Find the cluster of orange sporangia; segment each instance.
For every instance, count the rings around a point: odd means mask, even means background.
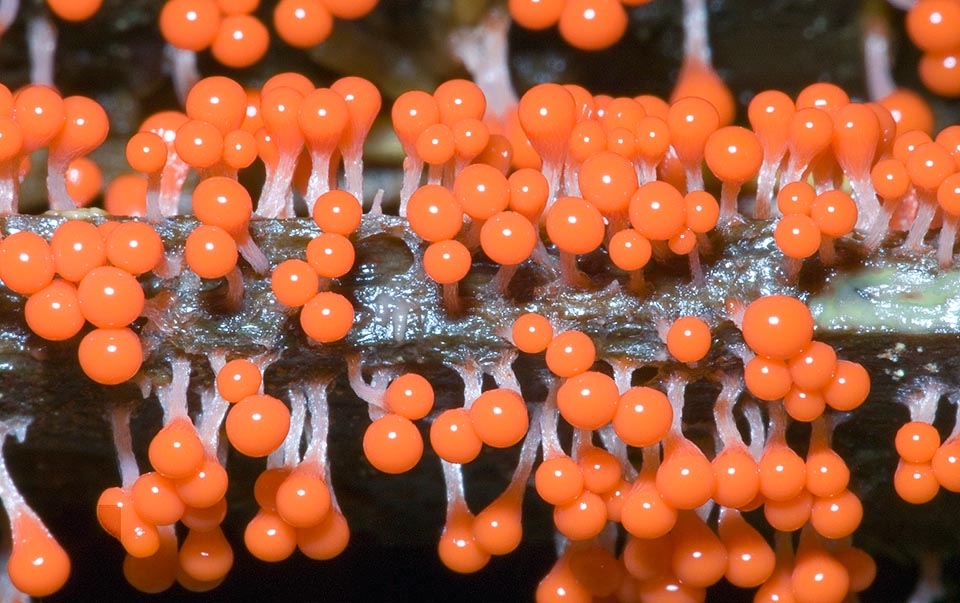
[[[960,4],[954,0],[917,0],[907,12],[906,21],[907,32],[913,43],[924,53],[917,68],[920,79],[927,88],[938,95],[954,98],[960,96],[960,63],[957,58],[960,53]]]
[[[608,48],[618,41],[626,31],[628,23],[628,16],[624,6],[636,6],[647,4],[652,0],[509,0],[508,5],[510,15],[514,21],[523,27],[533,30],[541,30],[556,26],[566,42],[579,49],[593,51]]]
[[[520,352],[542,353],[556,380],[533,428],[509,359],[495,367],[462,366],[466,405],[431,417],[430,442],[448,473],[449,514],[440,549],[442,560],[457,571],[476,571],[492,555],[512,551],[516,530],[501,538],[472,516],[460,492],[459,465],[475,459],[484,444],[501,448],[527,441],[515,481],[485,516],[498,525],[516,516],[527,477],[536,469],[537,492],[553,506],[556,529],[573,543],[541,590],[546,601],[560,588],[604,591],[586,570],[610,555],[624,565],[616,592],[682,589],[698,594],[732,570],[730,547],[708,527],[710,504],[724,507],[722,524],[760,544],[734,512],[762,507],[768,522],[781,532],[811,527],[797,556],[836,569],[844,556],[816,539],[843,540],[859,525],[860,503],[841,476],[830,488],[808,483],[807,464],[784,441],[785,419],[816,421],[826,406],[851,410],[865,401],[870,381],[860,365],[838,360],[830,347],[813,340],[813,320],[804,303],[784,295],[756,300],[729,317],[743,329],[747,390],[770,404],[771,430],[758,429],[750,452],[725,413],[717,416],[724,446],[712,460],[680,430],[685,378],[682,369],[665,379],[666,394],[655,387],[630,387],[630,370],[598,355],[591,337],[575,329],[554,335],[549,319],[537,314],[520,315],[510,337]],[[149,222],[64,223],[49,242],[28,232],[10,235],[0,243],[0,278],[28,296],[49,287],[76,290],[79,315],[102,329],[130,331],[126,326],[142,312],[143,292],[132,275],[157,270],[170,279],[182,270],[241,286],[240,254],[256,274],[270,274],[274,294],[315,342],[334,342],[348,336],[355,314],[348,298],[328,290],[353,267],[353,235],[364,219],[358,196],[332,186],[331,169],[342,156],[348,185],[361,186],[359,149],[379,106],[379,93],[357,77],[320,89],[296,74],[282,74],[253,94],[222,76],[203,80],[188,94],[187,113],[152,116],[127,147],[129,162],[148,176],[139,211]],[[767,152],[770,140],[742,127],[722,127],[714,105],[695,96],[668,103],[655,98],[595,98],[581,88],[545,84],[521,97],[518,120],[543,166],[510,171],[499,154],[467,151],[447,153],[413,189],[403,210],[411,231],[423,239],[422,269],[442,286],[449,311],[463,311],[455,285],[479,258],[501,266],[493,286],[503,294],[518,266],[530,261],[559,276],[559,286],[589,290],[596,277],[580,270],[577,255],[604,253],[632,291],[643,295],[642,269],[673,254],[690,254],[693,279],[703,280],[698,250],[708,255],[712,230],[744,219],[739,212],[739,188],[758,173],[763,157],[776,156],[782,198],[825,162],[830,174],[863,175],[833,156],[846,139],[811,152],[788,137],[787,152]],[[167,418],[152,447],[200,451],[188,464],[165,468],[161,453],[150,459],[155,472],[136,477],[100,508],[123,505],[138,516],[139,536],[154,535],[149,547],[128,535],[128,578],[146,588],[132,559],[171,558],[177,544],[168,526],[180,520],[191,529],[164,583],[206,590],[222,580],[233,556],[217,525],[226,511],[222,495],[189,501],[178,486],[208,473],[226,477],[211,441],[202,444],[187,413],[182,374],[164,394]],[[330,499],[323,462],[286,451],[260,489],[261,512],[248,529],[246,546],[261,558],[278,560],[292,553],[306,529],[332,528],[344,547],[348,536],[342,514],[320,513],[312,498]],[[403,409],[403,397],[432,397],[428,382],[393,386],[416,378],[377,373],[371,386],[351,359],[351,384],[373,410],[363,446],[370,464],[392,474],[406,471],[419,461],[424,445],[413,420],[431,416],[429,403],[413,414]],[[293,437],[299,444],[303,421],[277,398],[260,393],[230,394],[221,389],[208,395],[200,425],[224,419],[223,399],[237,401],[226,416],[227,438],[242,455],[268,457]],[[394,120],[421,161],[439,124],[468,142],[483,131],[483,94],[472,83],[458,82],[394,112]],[[320,193],[307,206],[321,232],[298,257],[271,266],[249,234],[250,219],[293,215],[295,165],[309,159],[314,166],[306,190]],[[666,574],[639,573],[597,540],[609,520],[619,521],[635,540],[660,542],[653,549],[674,559]],[[184,175],[192,168],[201,176],[190,205],[200,223],[188,237],[183,259],[165,255],[151,224],[177,212]],[[701,363],[711,345],[710,325],[700,317],[683,317],[663,333],[667,351],[681,363]],[[136,374],[140,356],[108,341],[103,354],[138,360],[133,369],[80,349],[81,367],[101,383],[119,383]],[[283,472],[312,484],[310,501],[289,508],[268,492]],[[269,169],[257,206],[236,177],[259,157]],[[805,111],[834,123],[820,99],[840,89],[823,85],[805,91],[812,107],[781,109],[792,116]],[[812,450],[829,476],[847,473],[823,435]],[[777,575],[772,552],[765,567],[736,583],[743,586],[770,585]],[[839,571],[826,600],[847,595],[856,567]],[[568,454],[556,438],[558,417],[574,427],[578,443]],[[702,163],[725,183],[720,202],[703,188]],[[790,569],[795,595],[807,589],[801,563],[780,562]],[[628,446],[644,449],[645,462],[639,475],[625,455]],[[814,180],[820,196],[843,195],[831,178]],[[190,564],[205,549],[218,550],[216,567]],[[711,568],[683,557],[685,551],[701,560],[700,545],[712,547]],[[478,375],[492,372],[499,386],[483,392]],[[64,304],[57,298],[39,309],[63,317]],[[95,287],[84,283],[105,271],[119,275]],[[40,330],[63,326],[41,316],[33,322]],[[84,327],[81,321],[56,336],[68,339]],[[827,202],[825,229],[839,205]],[[740,388],[722,397],[732,409]],[[93,314],[113,307],[107,324]],[[298,509],[316,512],[310,521],[298,517]],[[541,442],[544,461],[535,467],[534,458]],[[263,535],[286,534],[283,543]],[[568,566],[572,582],[559,580]],[[853,214],[863,213],[855,194]]]
[[[167,0],[160,12],[159,25],[161,33],[169,44],[184,51],[197,52],[208,50],[215,59],[223,65],[234,68],[249,67],[262,59],[270,46],[270,34],[267,28],[255,14],[260,4],[259,0]],[[298,48],[308,48],[323,42],[331,33],[335,18],[356,19],[363,17],[376,7],[378,0],[283,0],[274,7],[273,23],[277,33],[284,42]]]
[[[960,445],[958,441],[959,425],[954,426],[952,433],[942,442],[937,428],[933,425],[939,401],[947,390],[943,384],[933,380],[921,380],[918,390],[908,392],[902,399],[910,414],[910,421],[901,426],[896,435],[895,447],[900,459],[894,477],[894,487],[901,498],[913,504],[923,504],[933,499],[942,487],[951,492],[960,492],[960,474],[957,470],[960,459]]]
[[[771,188],[785,217],[806,217],[830,237],[844,236],[871,254],[867,236],[883,241],[885,221],[895,218],[923,235],[935,216],[927,199],[956,169],[946,130],[937,142],[906,144],[930,136],[916,131],[896,135],[896,123],[881,106],[852,104],[838,87],[822,84],[809,87],[794,102],[780,93],[763,93],[750,106],[754,130],[723,125],[714,106],[699,96],[668,103],[653,97],[596,98],[580,87],[544,84],[523,95],[517,108],[518,123],[542,165],[511,171],[501,153],[489,153],[476,142],[501,145],[484,123],[484,94],[471,82],[457,81],[430,94],[400,97],[392,117],[412,160],[431,164],[425,183],[411,177],[403,213],[412,232],[422,239],[422,270],[441,285],[448,310],[462,312],[457,285],[478,258],[501,266],[493,286],[504,295],[516,269],[528,261],[559,277],[559,286],[590,290],[596,277],[581,270],[578,255],[607,256],[610,274],[642,296],[644,266],[676,254],[690,255],[692,279],[702,281],[700,249],[708,258],[718,224],[724,232],[741,219],[739,188],[772,164]],[[358,196],[336,188],[330,174],[342,156],[348,188],[361,190],[361,144],[381,104],[370,83],[352,77],[320,89],[298,74],[280,74],[254,94],[223,76],[202,80],[188,93],[187,114],[168,112],[149,118],[127,147],[129,162],[147,176],[146,191],[135,211],[149,219],[96,226],[77,220],[65,222],[49,242],[28,232],[10,235],[0,243],[0,278],[15,291],[32,296],[27,305],[28,321],[40,336],[70,340],[88,320],[98,327],[84,341],[104,329],[133,335],[130,347],[107,341],[100,356],[81,344],[81,365],[96,381],[115,384],[129,379],[139,368],[139,344],[128,326],[143,310],[143,292],[133,276],[154,270],[171,279],[180,269],[242,287],[240,254],[256,274],[270,274],[273,293],[314,341],[328,343],[347,338],[355,317],[351,301],[329,289],[350,272],[354,257],[352,237],[364,219]],[[543,411],[544,463],[537,468],[540,495],[554,506],[558,530],[573,541],[589,541],[618,513],[628,531],[639,523],[617,506],[657,494],[667,517],[660,539],[691,511],[712,500],[731,510],[759,504],[755,493],[739,506],[724,504],[719,480],[698,479],[695,500],[675,500],[670,476],[689,459],[711,476],[717,463],[738,467],[752,457],[729,429],[723,449],[712,462],[679,431],[683,376],[667,379],[667,395],[651,387],[631,388],[594,366],[596,351],[590,336],[575,330],[556,335],[545,316],[521,315],[511,337],[519,351],[540,353],[558,380],[551,403],[586,443],[590,432],[607,430],[613,441],[565,453],[555,437],[556,415]],[[773,405],[774,426],[752,460],[759,480],[768,465],[792,479],[784,494],[772,486],[762,490],[766,519],[778,529],[797,530],[809,521],[820,537],[846,538],[856,525],[859,500],[843,486],[837,491],[804,487],[803,462],[783,440],[783,410],[795,420],[815,422],[826,407],[847,411],[864,402],[870,382],[861,366],[840,360],[828,345],[813,341],[813,321],[804,303],[784,295],[760,298],[731,316],[744,333],[744,377],[750,394]],[[430,445],[449,464],[469,462],[487,445],[509,448],[529,434],[528,407],[508,369],[484,367],[463,373],[465,383],[489,368],[506,384],[486,392],[468,383],[467,407],[433,416]],[[364,442],[371,464],[394,474],[418,462],[424,445],[411,417],[393,408],[387,384],[375,395],[355,367],[352,384],[377,411]],[[299,257],[271,266],[249,234],[250,219],[293,215],[297,162],[313,165],[303,193],[318,195],[306,204],[320,232]],[[201,176],[190,205],[200,223],[188,237],[183,259],[165,255],[151,224],[177,213],[184,177],[191,168]],[[670,354],[681,363],[699,363],[710,348],[710,326],[701,318],[684,316],[662,334]],[[572,490],[572,497],[552,496],[548,467],[566,464],[557,474],[565,478],[588,451],[609,474],[612,458],[621,468],[616,480]],[[236,449],[267,456],[289,436],[290,412],[275,397],[253,396],[263,407],[246,414],[275,418],[268,445]],[[902,195],[882,204],[871,191],[885,191],[879,169],[900,165],[908,180]],[[236,177],[260,157],[269,174],[257,204]],[[654,450],[638,477],[618,452],[628,446]],[[724,183],[720,201],[703,188],[703,163]],[[676,565],[672,576],[691,589],[708,586]],[[255,404],[245,399],[227,418],[228,436],[245,408]],[[451,503],[451,518],[462,529],[466,504]],[[430,154],[445,132],[453,146],[441,157]],[[258,526],[277,524],[267,497]],[[813,146],[805,135],[810,123],[823,128]],[[165,431],[190,422],[183,412],[170,419]],[[836,187],[844,176],[855,184],[852,195]],[[83,284],[109,271],[100,287]],[[105,361],[109,357],[138,360],[136,365]],[[93,314],[112,307],[107,323]],[[753,213],[771,212],[758,198]],[[489,555],[509,548],[489,544]],[[242,305],[242,289],[232,297]]]
[[[119,540],[126,552],[123,571],[130,584],[143,592],[156,593],[169,589],[175,582],[196,593],[211,590],[223,582],[233,564],[234,553],[220,526],[227,514],[226,494],[229,478],[219,454],[221,423],[231,446],[245,456],[268,459],[267,468],[256,481],[254,495],[261,509],[248,523],[243,539],[249,552],[263,561],[278,562],[298,549],[313,559],[328,559],[341,553],[349,539],[349,528],[330,487],[326,445],[328,423],[325,382],[312,383],[290,396],[293,413],[277,398],[264,394],[261,367],[270,361],[260,357],[260,365],[243,358],[227,362],[224,353],[214,353],[209,358],[217,372],[216,387],[203,393],[201,413],[196,426],[187,413],[187,393],[190,365],[185,359],[174,359],[172,381],[156,392],[164,408],[164,427],[149,444],[149,461],[154,470],[141,475],[129,441],[129,408],[118,407],[113,414],[114,434],[123,485],[106,489],[98,500],[97,516],[103,529]],[[179,521],[188,531],[180,545],[174,527]],[[308,439],[305,452],[301,455],[302,438]]]

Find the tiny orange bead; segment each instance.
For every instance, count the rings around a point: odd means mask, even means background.
[[[515,346],[520,350],[526,353],[539,353],[545,350],[553,338],[553,328],[548,319],[538,313],[527,313],[518,317],[514,322],[512,328],[512,338]]]
[[[728,567],[728,553],[724,544],[699,516],[689,510],[679,514],[676,526],[672,532],[673,541],[672,560],[672,568],[682,583],[689,586],[700,588],[707,588],[721,579]]]
[[[339,190],[332,190],[320,196],[314,205],[312,216],[316,224],[322,231],[346,236],[352,233],[359,227],[362,217],[362,207],[355,197],[347,192]]]
[[[856,547],[848,546],[832,552],[835,559],[845,567],[850,577],[850,592],[857,593],[867,589],[875,580],[877,573],[877,565],[871,556],[863,550]]]
[[[0,242],[0,278],[6,287],[20,294],[29,295],[37,292],[51,283],[55,275],[55,259],[48,243],[42,237],[27,231],[21,231],[8,236]]]
[[[389,410],[410,420],[417,420],[423,418],[432,410],[434,402],[434,390],[430,382],[422,376],[415,373],[405,373],[392,381],[384,392],[384,402]]]
[[[664,501],[675,509],[693,509],[703,504],[712,497],[715,486],[713,467],[697,445],[687,440],[679,440],[670,445],[668,440],[663,462],[657,471],[656,478],[656,485]]]
[[[814,421],[822,415],[826,407],[826,402],[823,395],[820,391],[806,390],[796,387],[792,387],[783,398],[784,408],[790,417],[797,421],[807,422]]]
[[[474,118],[466,118],[456,122],[452,128],[455,143],[456,155],[463,160],[472,160],[483,153],[490,141],[490,129],[484,122]]]
[[[784,444],[768,444],[758,464],[760,472],[760,484],[761,492],[766,499],[783,502],[794,498],[804,489],[806,478],[806,465],[803,459],[795,452]]]
[[[745,365],[744,372],[745,385],[751,394],[764,401],[774,401],[782,398],[789,392],[792,385],[792,380],[788,367],[783,361],[768,358],[761,356],[756,356]]]
[[[71,565],[69,557],[36,515],[31,512],[25,512],[11,518],[12,540],[12,547],[7,563],[7,571],[10,581],[17,590],[32,597],[45,597],[54,593],[62,587],[70,575]]]
[[[534,223],[545,208],[549,193],[549,184],[545,176],[540,171],[529,168],[522,168],[512,173],[508,179],[510,191],[510,198],[508,206],[511,210],[521,213]]]
[[[505,176],[496,168],[483,164],[473,164],[465,168],[459,173],[454,181],[453,188],[454,195],[465,213],[477,220],[487,220],[506,209],[509,202],[509,185]]]
[[[305,260],[291,259],[280,263],[271,274],[271,289],[279,302],[289,307],[299,307],[307,303],[317,292],[319,285],[319,279],[314,269]]]
[[[183,161],[196,168],[206,168],[214,166],[221,160],[223,149],[223,134],[213,125],[204,121],[194,120],[189,120],[177,129],[174,145],[177,154]]]
[[[204,533],[191,529],[180,547],[179,558],[181,570],[188,576],[194,580],[202,582],[212,582],[220,580],[227,574],[232,566],[234,557],[232,549],[222,530],[218,527]]]
[[[628,22],[627,14],[619,0],[568,0],[559,17],[558,28],[562,37],[571,45],[582,50],[600,50],[610,47],[620,39],[626,30]]]
[[[57,92],[47,86],[39,85],[30,85],[18,91],[14,97],[14,106],[13,117],[19,126],[23,137],[23,152],[31,152],[50,143],[63,129],[66,118],[62,99]]]
[[[895,442],[895,448],[902,459],[911,463],[926,463],[931,461],[941,445],[939,433],[933,425],[919,421],[912,421],[901,426],[896,435]]]
[[[79,282],[88,272],[106,263],[106,247],[97,227],[90,223],[80,220],[70,220],[60,225],[54,232],[50,242],[50,248],[54,255],[55,266],[58,274],[65,279],[74,282]]]
[[[571,458],[565,455],[559,455],[544,460],[538,467],[535,473],[535,487],[540,497],[546,502],[553,505],[563,505],[568,504],[577,499],[583,491],[584,487],[583,476],[579,465]]]
[[[936,190],[945,179],[956,171],[956,165],[948,150],[934,141],[918,145],[908,156],[906,162],[907,171],[913,184],[920,189]]]
[[[194,475],[175,481],[177,494],[187,507],[198,509],[205,509],[213,506],[222,500],[226,493],[228,484],[228,477],[226,471],[217,459],[207,456]]]
[[[631,225],[642,235],[651,240],[662,241],[667,240],[675,235],[684,228],[686,219],[686,205],[683,196],[672,185],[662,181],[652,181],[641,186],[632,196],[629,206],[629,213]]]
[[[600,496],[585,489],[576,499],[569,503],[556,506],[553,513],[553,520],[558,532],[573,540],[586,540],[592,538],[601,532],[607,521],[606,505]]]
[[[81,340],[78,351],[78,359],[81,367],[86,375],[96,382],[107,385],[114,385],[126,382],[138,372],[142,363],[142,350],[139,338],[134,332],[127,328],[117,329],[96,329],[90,332]]]
[[[240,170],[249,167],[256,160],[258,152],[256,138],[253,134],[241,129],[236,129],[228,132],[224,137],[223,141],[222,162],[228,167],[235,170]]]
[[[106,188],[104,195],[104,209],[112,215],[117,216],[136,216],[141,217],[146,215],[146,200],[148,184],[147,179],[139,174],[128,173],[121,174],[114,178]]]
[[[627,159],[609,151],[602,151],[591,156],[584,161],[578,170],[578,182],[583,198],[594,205],[603,213],[609,214],[627,211],[632,196],[639,187],[636,171],[632,163]]]
[[[504,555],[508,554],[517,548],[521,542],[523,530],[521,520],[521,499],[508,491],[493,501],[476,516],[473,526],[473,535],[478,546],[483,550],[492,555]]]
[[[290,413],[288,408],[276,398],[266,395],[253,395],[245,398],[231,407],[227,415],[225,425],[227,437],[234,448],[244,455],[257,458],[264,457],[276,450],[284,441],[290,426]]]
[[[940,485],[930,463],[911,463],[901,460],[894,474],[894,487],[898,495],[904,500],[912,504],[923,504],[933,499],[939,491]]]
[[[502,265],[516,265],[526,260],[532,253],[537,241],[537,234],[531,222],[520,213],[509,211],[502,211],[488,218],[481,228],[480,238],[481,246],[485,254],[493,261]]]
[[[240,128],[243,120],[247,105],[247,96],[242,86],[232,79],[221,76],[213,76],[204,78],[194,84],[187,96],[185,104],[185,113],[192,119],[205,121],[214,125],[225,135],[229,132]]]
[[[126,155],[127,161],[134,170],[148,174],[158,172],[166,165],[168,154],[166,142],[160,136],[153,132],[136,132],[129,140],[126,147]]]
[[[415,146],[416,153],[424,162],[434,165],[441,165],[451,160],[455,154],[456,144],[452,130],[445,124],[439,123],[430,125],[421,132],[416,139]]]
[[[461,408],[444,410],[433,422],[430,429],[430,438],[431,446],[436,454],[441,458],[451,463],[464,464],[474,460],[479,454],[482,448],[482,442],[474,429],[468,410]]]
[[[205,456],[203,446],[192,423],[187,417],[180,417],[172,420],[152,438],[148,451],[151,466],[160,473],[172,479],[182,479],[187,478],[195,474],[203,463]]]
[[[406,153],[414,151],[417,138],[428,127],[440,122],[440,113],[435,99],[428,93],[418,90],[406,91],[398,97],[391,110],[391,118],[394,129]]]
[[[469,271],[472,261],[469,250],[461,242],[454,240],[446,240],[431,243],[424,252],[423,259],[424,269],[433,280],[440,284],[453,284],[463,279]]]
[[[438,185],[427,185],[417,189],[410,198],[407,208],[407,215],[411,230],[425,240],[433,242],[451,239],[458,234],[463,224],[463,211],[459,203],[451,192],[445,188]]]
[[[434,91],[434,95],[440,114],[441,122],[451,127],[460,120],[469,118],[476,119],[482,119],[486,110],[486,100],[483,92],[478,85],[471,81],[462,79],[453,79],[440,84]]]
[[[84,276],[78,285],[77,292],[80,310],[88,321],[101,328],[117,328],[126,326],[136,320],[141,314],[144,304],[144,294],[139,282],[129,273],[116,267],[102,266],[92,270]]]
[[[760,487],[759,469],[757,463],[743,444],[725,447],[711,462],[714,472],[716,487],[713,498],[719,504],[732,509],[736,509],[746,507],[757,497]]]
[[[870,378],[865,368],[859,363],[843,360],[839,360],[833,377],[824,389],[823,394],[827,404],[832,408],[839,411],[851,411],[863,404],[870,392]]]
[[[673,409],[667,397],[660,391],[646,387],[634,387],[620,395],[613,421],[613,427],[618,436],[630,446],[643,447],[658,443],[665,437],[673,420]]]
[[[546,348],[546,363],[549,369],[555,374],[562,377],[571,377],[587,371],[593,364],[596,356],[596,350],[592,340],[589,336],[579,331],[567,331],[555,337]]]
[[[607,250],[611,260],[618,268],[627,271],[639,270],[646,266],[652,256],[652,247],[649,241],[633,228],[627,228],[617,232],[610,240]]]
[[[354,319],[354,308],[350,301],[341,294],[330,292],[316,293],[303,307],[300,316],[301,326],[308,337],[323,343],[331,343],[345,338],[352,327]]]
[[[699,97],[691,96],[677,100],[670,105],[666,120],[670,133],[671,143],[675,149],[682,163],[691,165],[698,164],[703,157],[704,150],[707,140],[720,126],[720,119],[716,108],[708,101]]]
[[[863,509],[862,504],[858,497],[849,490],[843,490],[842,492],[830,497],[819,497],[815,499],[811,511],[811,523],[817,533],[826,538],[833,539],[845,538],[853,533],[860,524],[863,516]]]
[[[592,119],[587,119],[576,124],[571,132],[568,145],[568,154],[574,161],[585,162],[591,157],[604,151],[607,147],[607,136],[599,121]]]
[[[605,229],[601,213],[596,207],[583,199],[575,197],[560,197],[548,208],[546,216],[546,228],[548,236],[553,243],[562,251],[575,254],[586,254],[598,248],[603,240]]]
[[[655,539],[667,535],[675,525],[677,518],[677,509],[666,501],[654,480],[650,477],[641,476],[634,484],[632,488],[624,498],[622,509],[621,522],[627,532],[638,538],[647,539]]]
[[[217,374],[216,384],[219,395],[229,402],[236,403],[248,396],[252,396],[258,392],[262,383],[262,375],[258,366],[250,361],[242,358],[227,362]]]
[[[841,237],[852,232],[857,221],[858,213],[856,205],[850,195],[840,190],[831,190],[818,195],[812,204],[810,216],[823,234],[835,238]]]
[[[775,554],[763,536],[735,511],[728,511],[719,524],[718,535],[728,552],[729,561],[725,576],[731,583],[742,588],[753,588],[767,581],[774,571],[775,563]]]
[[[757,175],[763,159],[763,153],[760,142],[756,134],[749,130],[738,126],[727,126],[717,130],[710,135],[705,144],[704,151],[704,158],[711,171],[723,182],[742,183],[749,181]]]
[[[102,4],[102,0],[82,0],[78,1],[70,0],[47,0],[47,5],[58,17],[67,21],[77,22],[86,20],[93,16],[99,9]]]
[[[330,34],[333,28],[333,18],[329,10],[321,0],[281,0],[274,9],[273,17],[274,27],[281,39],[292,46],[299,48],[308,48],[323,42]]]
[[[195,187],[192,197],[192,207],[197,219],[206,225],[217,226],[234,235],[245,231],[248,226],[252,211],[252,199],[245,187],[235,180],[225,177],[218,176],[205,179]]]
[[[106,256],[111,264],[134,275],[144,274],[157,267],[163,259],[164,248],[160,236],[152,226],[143,222],[129,221],[117,225],[106,238]]]
[[[944,442],[937,450],[931,462],[932,469],[937,480],[944,488],[952,492],[960,492],[960,442],[955,438],[951,438]]]
[[[332,499],[328,485],[318,474],[313,467],[302,465],[293,471],[279,484],[273,497],[277,513],[288,524],[296,528],[308,528],[319,524],[327,517],[331,509],[331,503]]]
[[[350,537],[350,532],[348,524],[342,513],[334,508],[321,523],[313,527],[297,529],[296,538],[297,546],[304,555],[311,559],[318,560],[327,560],[336,557],[347,547]]]
[[[498,387],[482,393],[471,405],[469,413],[476,434],[485,444],[497,448],[507,448],[521,441],[526,434],[529,422],[526,404],[518,392]]]
[[[687,228],[696,234],[705,234],[716,226],[719,215],[719,204],[713,195],[705,191],[691,191],[684,198]]]
[[[204,50],[212,44],[220,27],[221,18],[219,9],[215,0],[168,0],[164,5],[160,14],[159,26],[165,40],[174,46],[183,50],[198,51]]]
[[[850,471],[843,459],[834,451],[828,447],[824,446],[818,449],[813,447],[808,453],[806,460],[806,489],[811,492],[814,496],[825,497],[837,495],[845,489],[849,483]]]
[[[228,67],[237,68],[249,67],[258,61],[265,55],[269,45],[269,33],[265,25],[254,15],[227,15],[221,22],[218,32],[211,45],[211,54],[222,64]]]
[[[173,481],[157,472],[150,472],[141,475],[132,486],[132,493],[134,509],[141,518],[155,525],[170,525],[180,520],[185,507],[178,495]]]
[[[701,318],[687,316],[679,319],[672,323],[667,333],[666,342],[668,350],[674,358],[682,362],[696,362],[704,358],[709,351],[712,339],[709,327]]]
[[[268,562],[279,562],[289,557],[296,549],[296,530],[282,519],[278,514],[261,509],[247,525],[244,532],[244,542],[249,552],[258,559]]]
[[[805,215],[809,216],[811,207],[816,197],[815,189],[807,181],[796,181],[782,186],[777,196],[777,202],[778,208],[784,215],[795,214]]]
[[[547,575],[538,583],[535,594],[535,602],[540,603],[590,603],[593,599],[591,594],[578,580],[569,567],[568,557],[565,555],[560,557]]]
[[[158,531],[158,549],[152,556],[140,558],[127,554],[123,562],[123,574],[128,583],[139,591],[150,594],[156,594],[166,591],[175,583],[178,566],[178,544],[175,530],[172,527]]]
[[[85,324],[85,320],[80,310],[76,288],[73,284],[57,279],[49,285],[30,296],[25,305],[24,312],[24,317],[31,330],[39,336],[52,341],[62,341],[70,338],[79,333]]]
[[[535,86],[522,95],[518,107],[518,117],[520,126],[533,147],[548,165],[561,161],[573,129],[577,121],[577,103],[568,89],[556,84],[546,83]]]
[[[464,574],[476,572],[483,568],[489,561],[490,555],[478,546],[473,535],[474,516],[467,511],[459,510],[449,514],[438,544],[438,555],[442,563],[449,569],[455,572]]]
[[[778,222],[774,232],[774,239],[778,248],[788,257],[800,260],[813,256],[819,250],[822,239],[822,233],[816,222],[806,215],[794,213],[782,216]]]
[[[788,363],[791,379],[797,387],[807,390],[820,390],[829,383],[836,369],[837,361],[836,353],[830,345],[814,341],[807,346],[797,355],[791,358]]]
[[[567,379],[557,392],[557,405],[561,415],[568,423],[580,429],[597,430],[613,420],[617,407],[619,396],[616,384],[612,378],[602,373],[594,371],[585,371]]]
[[[584,488],[598,494],[604,494],[610,492],[620,485],[622,474],[620,463],[614,455],[601,448],[591,446],[581,449],[578,461],[584,481]]]
[[[791,98],[783,92],[778,90],[766,90],[753,97],[748,106],[748,118],[752,128],[760,140],[766,154],[776,157],[786,151],[786,146],[790,119],[795,111],[795,107]]]
[[[279,488],[291,473],[290,468],[279,467],[278,468],[268,469],[260,473],[255,482],[254,487],[254,496],[257,503],[261,508],[269,510],[276,510],[276,495]]]
[[[564,0],[509,0],[508,9],[511,17],[517,24],[527,29],[536,30],[546,29],[555,25],[559,19],[565,4]]]
[[[814,327],[813,319],[809,309],[803,302],[791,297],[780,295],[773,295],[760,298],[749,305],[744,313],[742,328],[745,341],[756,353],[777,359],[786,359],[797,354],[811,341]]]
[[[423,451],[423,441],[419,431],[409,419],[392,413],[379,418],[369,425],[364,434],[363,447],[366,458],[376,469],[388,474],[399,474],[410,470],[419,462]]]
[[[764,517],[773,528],[780,531],[791,532],[802,528],[809,520],[813,502],[813,496],[807,490],[803,490],[795,498],[784,501],[765,500],[763,504]]]
[[[307,262],[314,272],[321,277],[328,278],[338,278],[347,274],[353,267],[355,260],[355,248],[349,239],[342,235],[333,233],[323,233],[313,238],[308,244],[306,252]]]
[[[906,31],[915,45],[925,52],[944,52],[952,50],[960,45],[960,36],[957,31],[960,26],[960,6],[950,0],[925,0],[914,5],[907,11],[906,20]]]

